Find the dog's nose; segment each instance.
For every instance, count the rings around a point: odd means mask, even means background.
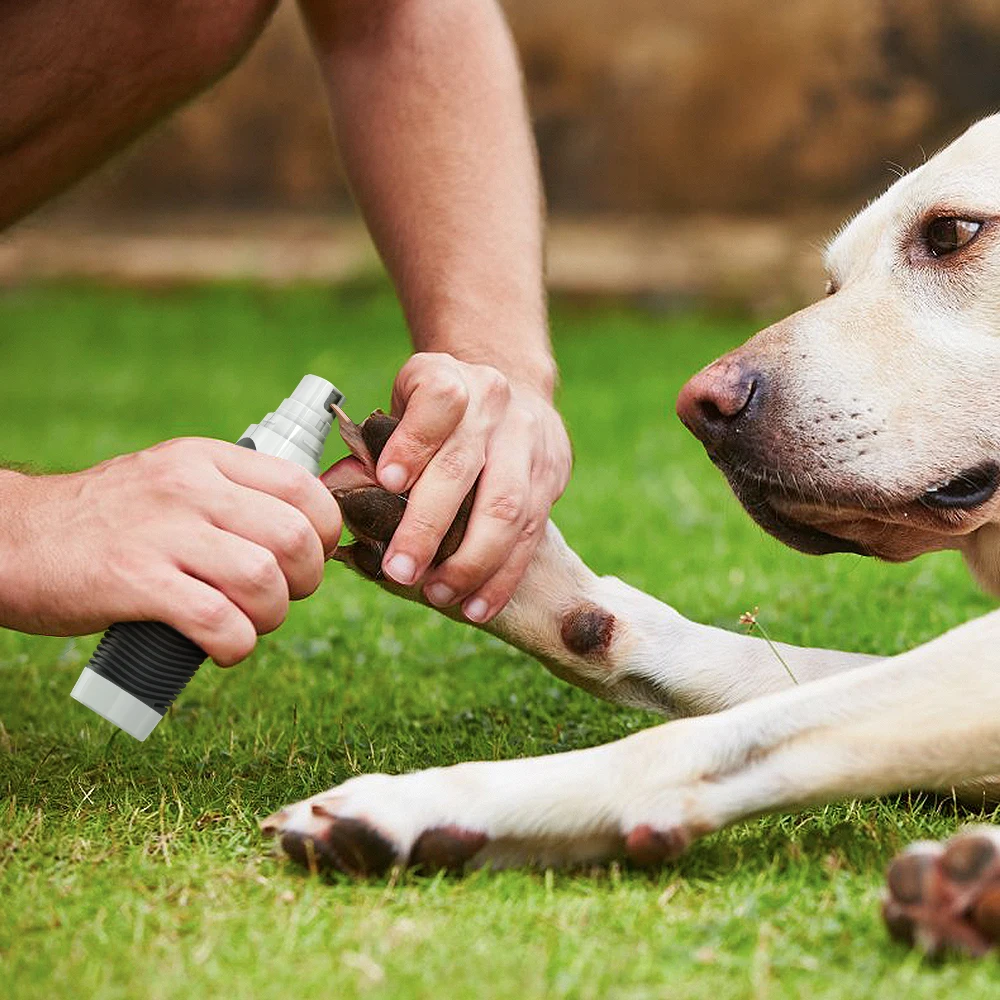
[[[752,402],[758,395],[760,376],[736,360],[724,357],[692,377],[681,390],[676,405],[677,414],[688,429],[710,449],[718,447],[728,438],[739,431],[749,416]]]

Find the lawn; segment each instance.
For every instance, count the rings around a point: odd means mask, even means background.
[[[95,640],[0,636],[0,995],[28,998],[389,997],[481,998],[994,997],[1000,981],[996,960],[928,963],[887,940],[877,915],[882,876],[890,856],[912,838],[945,836],[970,817],[919,796],[847,804],[742,824],[697,843],[679,863],[652,874],[617,868],[574,873],[482,871],[464,879],[406,876],[363,884],[311,878],[273,855],[255,821],[275,808],[358,773],[550,752],[614,739],[656,720],[604,704],[554,679],[532,660],[492,639],[384,595],[332,564],[325,585],[241,666],[227,673],[206,665],[146,743],[133,742],[68,697]],[[848,555],[811,559],[784,549],[753,526],[672,410],[684,377],[753,330],[750,321],[559,307],[552,322],[564,383],[561,401],[577,449],[576,475],[555,516],[569,540],[597,571],[620,575],[702,621],[737,629],[740,613],[754,606],[774,639],[888,653],[898,652],[991,607],[950,553],[891,568]],[[267,292],[243,287],[146,293],[62,287],[0,292],[0,458],[48,470],[69,470],[174,435],[205,434],[233,440],[311,371],[336,381],[356,417],[387,401],[392,375],[407,354],[403,324],[390,294],[378,282],[344,289]]]

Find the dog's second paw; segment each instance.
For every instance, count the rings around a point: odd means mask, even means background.
[[[364,775],[280,810],[260,824],[265,834],[276,836],[288,857],[313,871],[336,871],[359,877],[382,874],[395,867],[456,872],[482,867],[573,867],[623,860],[641,867],[658,866],[676,859],[697,835],[710,829],[704,822],[685,819],[684,796],[659,796],[655,804],[647,801],[635,815],[623,809],[615,786],[591,789],[586,767],[563,787],[557,781],[568,776],[559,758],[545,757],[517,761],[483,762],[424,770],[396,776]],[[604,761],[597,761],[596,782],[607,772]]]
[[[983,826],[963,831],[944,843],[920,842],[912,845],[894,859],[887,873],[887,889],[883,904],[883,916],[890,933],[896,939],[916,946],[934,957],[953,950],[980,957],[1000,942],[1000,828]]]
[[[280,810],[260,823],[264,834],[277,836],[284,852],[295,861],[314,872],[335,871],[356,877],[379,876],[398,866],[430,871],[462,871],[489,841],[484,833],[434,819],[424,807],[429,804],[415,786],[421,773],[401,776],[369,775],[358,777],[330,790]]]

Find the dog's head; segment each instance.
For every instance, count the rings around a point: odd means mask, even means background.
[[[939,548],[960,548],[985,586],[1000,591],[1000,117],[980,121],[938,155],[901,179],[853,219],[832,242],[827,250],[828,294],[824,299],[770,327],[694,376],[682,389],[676,407],[683,422],[701,440],[747,510],[767,530],[793,547],[812,553],[851,551],[899,561]]]

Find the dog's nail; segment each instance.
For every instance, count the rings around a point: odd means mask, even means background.
[[[282,826],[286,822],[288,815],[285,810],[279,810],[266,818],[259,823],[260,830],[266,836],[273,836]]]
[[[400,553],[393,556],[383,567],[384,573],[399,584],[408,585],[412,583],[416,576],[416,564],[414,559],[406,554]]]

